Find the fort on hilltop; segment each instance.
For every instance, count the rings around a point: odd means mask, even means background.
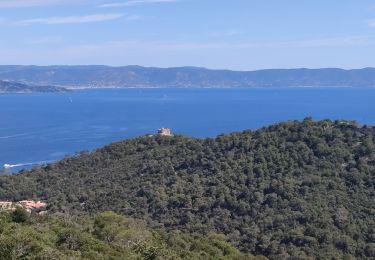
[[[158,134],[162,136],[173,136],[171,129],[167,128],[162,128],[158,130]]]

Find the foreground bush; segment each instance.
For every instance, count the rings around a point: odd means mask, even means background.
[[[0,212],[0,260],[12,259],[141,259],[149,260],[156,259],[256,259],[251,256],[240,252],[228,243],[224,236],[214,235],[208,235],[207,237],[186,235],[179,232],[166,232],[162,230],[151,230],[146,228],[141,221],[123,217],[112,212],[106,212],[99,214],[93,218],[83,217],[82,218],[65,215],[41,216],[27,214],[27,221],[18,221],[14,216],[18,216],[19,212]]]

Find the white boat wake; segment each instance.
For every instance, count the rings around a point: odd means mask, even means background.
[[[18,137],[29,135],[26,133],[22,134],[13,135],[5,136],[0,136],[0,139],[8,139]]]
[[[13,164],[4,164],[3,167],[5,169],[9,169],[19,167],[27,166],[40,165],[47,164],[52,162],[54,161],[42,161],[40,162],[25,163]]]

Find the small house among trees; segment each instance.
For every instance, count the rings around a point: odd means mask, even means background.
[[[31,212],[35,210],[39,210],[44,208],[48,205],[45,202],[28,200],[25,200],[17,202],[4,201],[0,201],[0,210],[14,210],[18,207],[25,209],[27,212]]]

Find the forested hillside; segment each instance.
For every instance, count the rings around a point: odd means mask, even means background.
[[[171,137],[147,136],[115,143],[91,153],[85,152],[50,165],[13,175],[0,176],[0,199],[19,200],[27,198],[45,200],[51,213],[55,212],[85,215],[111,210],[128,217],[144,220],[150,228],[162,228],[195,234],[224,233],[235,247],[255,255],[264,255],[272,259],[354,259],[375,259],[375,128],[358,125],[354,122],[340,121],[333,122],[328,120],[315,122],[308,118],[300,122],[294,121],[277,124],[255,131],[247,131],[218,136],[214,139],[198,139],[180,136]]]
[[[0,94],[3,93],[22,93],[43,92],[64,92],[69,91],[66,89],[61,87],[49,86],[42,86],[28,85],[20,83],[7,81],[0,80]]]
[[[13,212],[0,212],[0,259],[4,260],[19,259],[71,259],[90,259],[94,260],[107,259],[127,259],[164,260],[187,259],[196,260],[217,259],[258,260],[266,259],[262,257],[254,257],[249,254],[242,253],[229,244],[224,235],[210,234],[206,237],[187,235],[177,231],[171,232],[166,232],[162,230],[150,230],[140,221],[123,217],[112,212],[104,212],[92,218],[63,215],[45,216],[31,215],[20,208]]]

